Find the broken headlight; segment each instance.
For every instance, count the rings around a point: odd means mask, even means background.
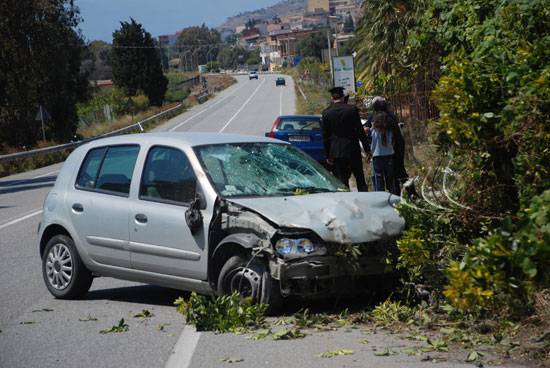
[[[300,238],[296,239],[288,238],[281,238],[276,242],[275,247],[276,251],[282,256],[297,255],[306,255],[315,252],[316,248],[313,242],[306,238]]]

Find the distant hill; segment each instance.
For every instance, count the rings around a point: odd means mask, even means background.
[[[283,16],[293,14],[299,14],[305,11],[307,0],[285,0],[271,6],[257,10],[244,12],[228,18],[223,24],[216,28],[220,29],[218,30],[232,29],[244,23],[250,19],[263,20],[271,19],[277,16]]]

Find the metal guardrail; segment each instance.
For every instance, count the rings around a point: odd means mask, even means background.
[[[17,159],[36,156],[50,153],[59,152],[69,149],[75,148],[90,141],[126,133],[137,128],[142,132],[144,131],[142,125],[148,122],[165,115],[181,107],[183,104],[179,104],[171,108],[149,117],[143,120],[117,130],[94,137],[74,142],[48,147],[27,151],[4,155],[0,155],[0,163],[13,161]]]

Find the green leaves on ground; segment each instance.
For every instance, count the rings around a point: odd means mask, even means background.
[[[146,309],[143,309],[142,311],[138,313],[133,316],[135,318],[140,318],[145,319],[153,317],[154,315],[153,313]]]
[[[102,330],[100,332],[101,334],[114,333],[120,333],[127,332],[129,329],[129,325],[125,323],[125,321],[123,317],[122,319],[120,319],[117,325],[113,325],[111,328]]]
[[[256,334],[251,336],[247,337],[247,339],[252,340],[262,340],[264,339],[272,333],[271,329],[267,329],[267,330],[258,331]]]
[[[297,328],[293,329],[286,329],[284,328],[272,334],[273,341],[274,340],[286,340],[302,338],[306,336],[306,335]]]
[[[350,349],[340,349],[332,351],[327,351],[319,354],[316,356],[323,358],[333,358],[339,356],[350,355],[354,354],[354,351]]]
[[[235,332],[262,326],[265,321],[265,312],[268,305],[260,304],[254,304],[251,298],[241,299],[238,293],[216,297],[204,296],[193,292],[190,297],[186,300],[180,297],[174,303],[177,307],[177,311],[183,315],[188,323],[195,325],[197,331]]]
[[[480,360],[484,355],[483,353],[476,351],[471,351],[468,355],[466,359],[466,362],[476,362]]]
[[[388,348],[383,348],[385,349],[375,351],[373,354],[376,356],[384,357],[388,356],[395,355],[398,353]]]
[[[399,301],[395,302],[388,299],[381,304],[377,305],[372,311],[371,316],[375,323],[382,326],[387,326],[399,322],[406,322],[410,320],[414,315],[414,310],[411,308],[404,305]]]

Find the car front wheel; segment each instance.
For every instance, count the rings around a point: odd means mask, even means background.
[[[271,277],[264,263],[261,259],[246,257],[239,254],[228,259],[222,268],[219,275],[217,287],[218,295],[227,295],[237,293],[243,298],[251,297],[255,303],[268,304],[267,314],[271,315],[277,313],[281,307],[282,303],[279,282]]]
[[[42,270],[44,280],[48,289],[53,296],[60,299],[73,299],[81,297],[87,293],[92,283],[93,278],[91,273],[84,265],[75,247],[73,240],[69,237],[65,235],[56,235],[49,240],[46,246],[42,259]]]

